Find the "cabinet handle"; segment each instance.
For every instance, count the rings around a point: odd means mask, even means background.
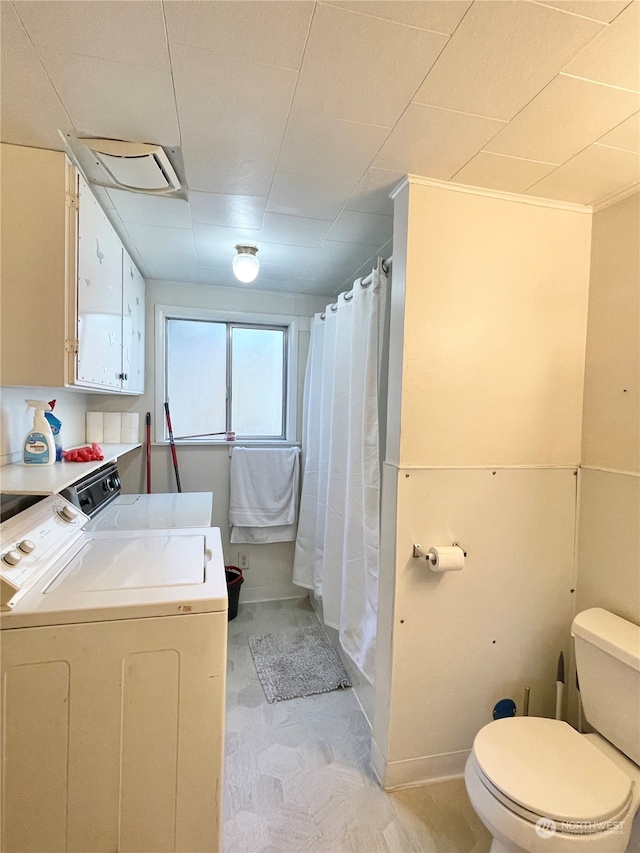
[[[126,373],[119,373],[117,377],[121,380],[127,381],[128,379],[128,374]]]

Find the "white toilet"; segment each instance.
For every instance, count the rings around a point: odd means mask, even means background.
[[[580,734],[565,722],[535,717],[512,717],[491,722],[478,732],[465,768],[465,782],[472,805],[493,836],[492,853],[622,853],[627,848],[633,819],[640,803],[640,627],[597,607],[580,613],[572,624],[581,696],[586,720],[599,734]]]

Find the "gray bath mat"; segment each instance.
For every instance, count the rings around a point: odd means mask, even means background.
[[[351,687],[351,682],[342,664],[319,626],[310,626],[277,633],[249,637],[248,641],[258,675],[269,703],[333,691],[338,688]]]

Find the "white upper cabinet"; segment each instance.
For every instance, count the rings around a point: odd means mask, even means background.
[[[107,387],[118,391],[122,388],[123,314],[122,259],[123,251],[122,244],[99,204],[81,177],[79,181],[77,278],[77,335],[78,345],[76,379],[80,383],[103,388]]]
[[[145,371],[144,366],[145,338],[145,281],[131,259],[127,251],[123,250],[122,262],[123,266],[122,313],[122,337],[123,367],[122,385],[123,389],[132,393],[142,394],[144,390]]]
[[[144,392],[144,353],[145,283],[87,184],[62,153],[2,144],[1,168],[3,224],[1,239],[2,311],[1,385],[76,387],[97,392],[139,394]]]

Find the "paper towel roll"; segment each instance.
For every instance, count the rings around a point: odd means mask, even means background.
[[[464,562],[465,558],[463,549],[458,546],[446,546],[442,547],[433,547],[429,549],[430,561],[431,569],[435,572],[457,571],[464,568]]]
[[[139,442],[139,413],[128,413],[124,412],[121,417],[121,436],[120,441],[124,444],[134,444]]]
[[[104,443],[109,444],[121,444],[121,412],[104,412]]]
[[[102,443],[104,440],[104,427],[103,412],[86,412],[86,443]]]

